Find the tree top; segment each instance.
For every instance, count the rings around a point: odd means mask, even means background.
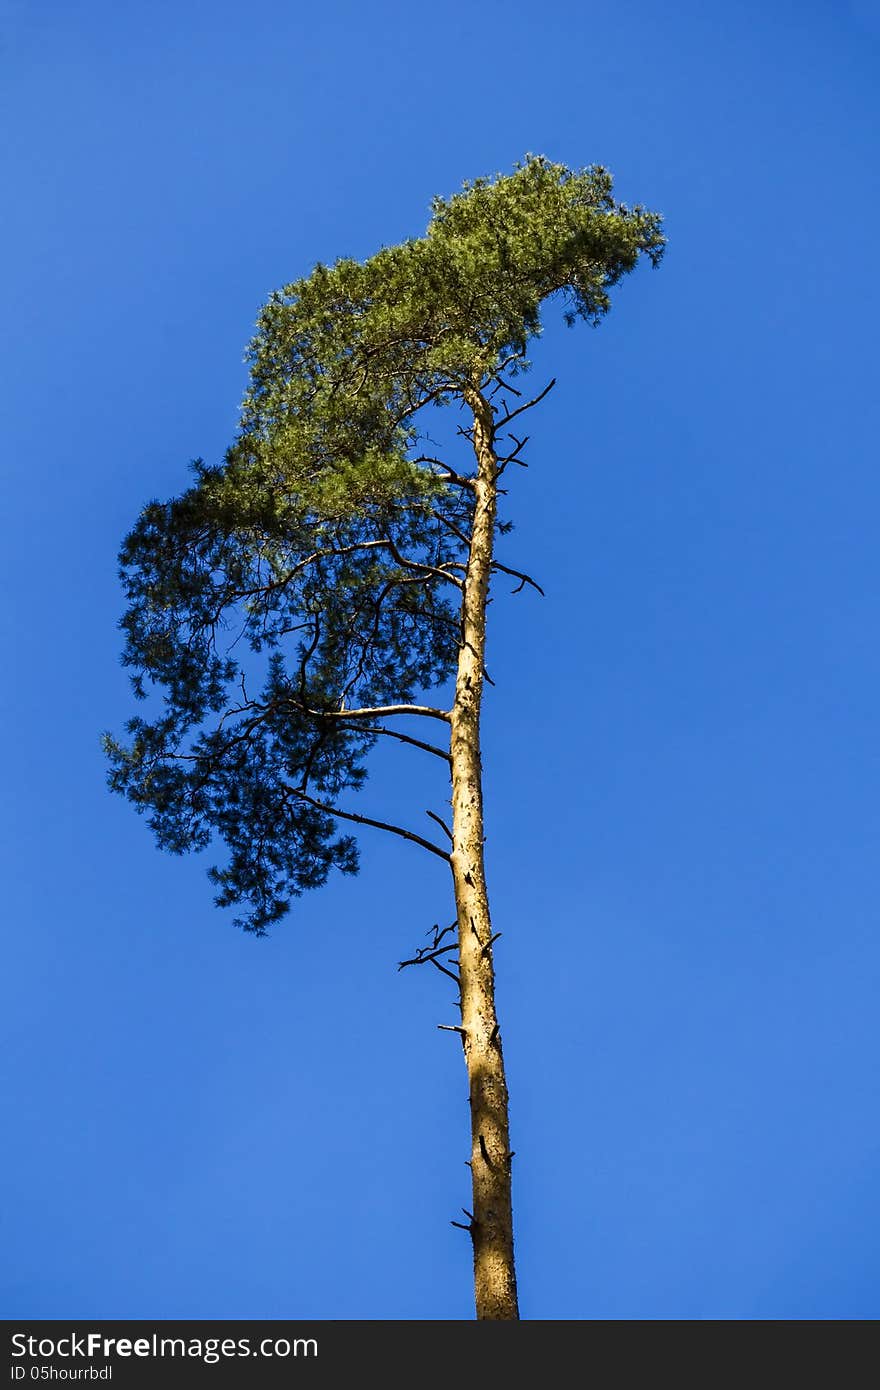
[[[576,172],[540,156],[529,156],[508,175],[474,180],[450,198],[435,198],[426,235],[382,250],[362,263],[345,257],[329,267],[319,263],[309,275],[273,293],[261,314],[249,354],[251,385],[243,410],[244,434],[275,437],[305,412],[345,434],[346,416],[354,414],[359,448],[364,426],[372,423],[383,443],[394,426],[409,418],[412,400],[443,400],[510,359],[521,365],[530,339],[540,332],[540,309],[545,299],[561,297],[569,324],[580,318],[597,325],[610,306],[609,290],[645,255],[656,266],[666,245],[659,214],[614,201],[611,174],[599,165]]]

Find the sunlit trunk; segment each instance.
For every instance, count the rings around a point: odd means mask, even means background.
[[[474,448],[477,460],[475,515],[462,606],[462,635],[451,724],[453,842],[451,858],[458,922],[463,1044],[469,1082],[472,1135],[471,1165],[473,1189],[471,1235],[473,1243],[476,1309],[478,1319],[518,1319],[513,1243],[508,1096],[499,1026],[496,1015],[491,923],[484,867],[480,719],[484,672],[486,610],[495,527],[498,465],[494,447],[492,411],[478,391],[467,394],[474,416]]]

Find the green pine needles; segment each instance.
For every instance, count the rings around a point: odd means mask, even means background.
[[[426,408],[446,403],[473,408],[474,394],[508,403],[546,300],[560,298],[568,319],[598,323],[609,307],[609,290],[645,256],[656,265],[665,247],[659,215],[614,201],[610,174],[597,166],[578,172],[531,156],[510,175],[472,183],[448,200],[436,199],[426,236],[381,251],[363,263],[345,258],[275,292],[261,313],[249,356],[251,379],[238,435],[219,467],[196,463],[194,481],[178,498],[147,505],[122,547],[125,653],[137,697],[153,699],[149,716],[130,719],[124,742],[106,736],[111,786],[145,813],[161,847],[177,852],[203,848],[217,837],[227,848],[223,864],[211,870],[219,904],[236,906],[240,925],[259,934],[284,915],[292,898],[325,882],[331,869],[357,871],[356,842],[339,824],[377,824],[435,850],[423,837],[341,810],[336,802],[365,783],[367,754],[383,733],[448,758],[449,753],[399,730],[403,713],[450,718],[416,702],[455,677],[475,506],[474,478],[436,457],[423,432]]]

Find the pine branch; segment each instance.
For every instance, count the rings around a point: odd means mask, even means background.
[[[442,759],[447,763],[451,763],[451,754],[431,744],[395,730],[377,726],[362,727],[361,731],[368,734],[386,736],[419,748]]]
[[[526,574],[513,568],[507,566],[493,559],[492,564],[492,570],[498,570],[520,580],[519,586],[511,592],[519,593],[526,584],[536,589],[542,596],[546,596],[544,591],[539,584]]]
[[[452,482],[461,487],[473,490],[476,484],[474,479],[458,473],[442,460],[435,457],[422,455],[417,457],[412,461],[417,464],[427,463],[443,469],[447,480]]]
[[[339,720],[348,720],[364,718],[385,717],[400,715],[411,715],[435,718],[447,723],[451,722],[451,712],[430,707],[406,704],[362,708],[354,710],[316,710],[304,705],[300,706],[304,712],[315,717]]]
[[[432,811],[430,810],[426,810],[426,815],[433,820],[442,828],[452,843],[454,839],[452,831],[442,818]]]
[[[384,830],[415,843],[447,862],[451,862],[449,854],[439,847],[415,833],[399,826],[328,805],[307,794],[304,790],[281,784],[285,792],[298,798],[329,815],[350,821],[354,823]]]
[[[388,549],[395,561],[403,567],[434,575],[458,584],[458,580],[443,568],[412,560],[402,555],[393,540],[387,537],[342,545],[322,547],[314,550],[297,562],[287,573],[276,579],[241,590],[230,590],[224,601],[250,599],[269,594],[285,587],[304,570],[321,559],[340,558],[358,551],[382,548]]]
[[[387,546],[396,562],[406,568],[416,570],[425,574],[445,579],[459,588],[463,587],[462,581],[442,567],[437,567],[417,561],[410,561],[401,555],[393,541],[389,539],[375,544],[383,544]],[[374,543],[364,543],[369,545]]]
[[[432,515],[449,529],[466,547],[470,548],[470,540],[466,534],[453,522],[443,514],[433,508]]]
[[[499,429],[510,422],[514,418],[535,406],[539,403],[546,397],[556,384],[556,380],[554,377],[541,393],[495,422],[495,430]]]

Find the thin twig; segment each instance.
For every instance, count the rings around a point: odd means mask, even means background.
[[[425,935],[429,935],[432,931],[435,935],[434,937],[433,948],[435,949],[445,936],[450,933],[455,931],[457,926],[457,920],[448,926],[440,930],[438,925],[434,924]]]
[[[426,810],[426,815],[438,824],[443,830],[452,843],[454,839],[452,831],[448,825],[443,820],[443,819],[431,810]]]

